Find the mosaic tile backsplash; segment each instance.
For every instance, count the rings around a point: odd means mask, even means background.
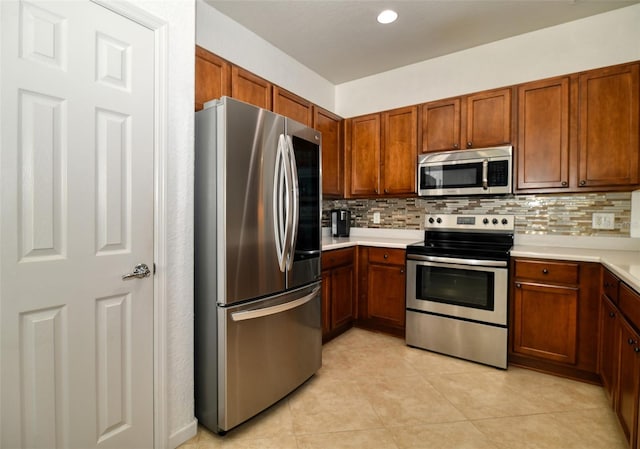
[[[515,215],[516,234],[542,234],[584,236],[630,237],[631,192],[615,192],[613,193],[595,193],[568,195],[516,195],[496,197],[461,197],[421,198],[330,200],[323,200],[323,226],[329,226],[329,210],[342,207],[351,211],[351,227],[414,229],[424,229],[424,218],[426,214],[508,214]],[[595,212],[615,213],[614,230],[592,229],[592,214]],[[380,224],[373,224],[373,212],[380,212]]]

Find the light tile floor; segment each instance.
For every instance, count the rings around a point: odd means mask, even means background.
[[[238,448],[247,449],[402,449],[406,448],[437,449],[459,448],[470,449],[627,449],[623,435],[600,387],[513,367],[505,371],[409,347],[401,339],[359,329],[352,329],[323,346],[323,366],[315,376],[293,393],[256,417],[220,437],[201,427],[195,437],[179,448],[186,449]]]

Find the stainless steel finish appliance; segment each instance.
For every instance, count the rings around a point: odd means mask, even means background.
[[[472,150],[458,150],[425,154],[418,157],[418,195],[423,196],[470,195],[491,195],[512,193],[512,146],[507,146]]]
[[[440,215],[427,217],[427,228],[424,241],[407,247],[406,330],[406,344],[506,369],[507,365],[507,309],[509,253],[513,245],[514,216],[501,215]]]
[[[350,225],[351,215],[349,210],[339,209],[334,209],[330,211],[331,223],[331,232],[333,237],[348,237],[350,232]]]
[[[317,131],[279,115],[223,96],[196,113],[195,208],[195,384],[196,414],[200,423],[215,432],[223,433],[255,415],[291,392],[316,372],[321,365],[321,295],[320,291],[321,211],[321,136]]]

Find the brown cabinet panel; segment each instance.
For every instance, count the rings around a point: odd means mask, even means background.
[[[312,103],[278,86],[273,86],[273,112],[275,112],[299,122],[307,126],[311,127],[313,118]]]
[[[496,145],[507,144],[511,142],[511,123],[512,119],[511,98],[511,88],[481,92],[466,97],[466,148],[481,148]]]
[[[417,137],[417,107],[406,107],[382,113],[384,143],[382,147],[382,174],[383,194],[388,195],[411,194],[416,192]]]
[[[579,121],[578,186],[602,186],[637,185],[639,181],[639,137],[640,131],[639,112],[640,80],[639,69],[640,65],[636,63],[585,72],[579,76],[580,108]]]
[[[617,304],[619,295],[620,282],[616,276],[606,269],[603,269],[603,279],[602,286],[603,294],[607,296],[612,303]]]
[[[369,263],[390,264],[404,266],[405,262],[405,251],[396,249],[385,248],[381,247],[369,247]]]
[[[625,319],[619,320],[620,326],[620,350],[618,380],[618,389],[616,401],[616,410],[620,423],[628,442],[632,448],[635,441],[637,441],[638,411],[640,388],[640,337],[636,331],[628,325]]]
[[[231,64],[219,57],[201,47],[196,46],[195,67],[195,110],[197,111],[202,109],[205,102],[225,96],[231,95],[231,80],[230,76],[231,70]]]
[[[323,341],[327,341],[348,329],[356,317],[355,294],[356,290],[355,269],[355,247],[345,248],[322,252],[321,260],[322,268],[323,289],[322,296],[322,315]]]
[[[615,392],[617,384],[618,362],[619,333],[617,319],[618,313],[616,308],[606,296],[602,296],[601,300],[600,323],[600,335],[598,371],[602,381],[605,392],[612,406],[614,405],[615,397]]]
[[[625,284],[621,284],[619,291],[619,299],[618,306],[620,310],[630,323],[640,329],[640,296],[638,294]]]
[[[349,157],[350,161],[350,196],[374,196],[379,193],[380,171],[381,138],[380,134],[381,130],[381,123],[380,114],[371,114],[365,116],[357,117],[349,120],[350,132],[350,153]]]
[[[577,350],[577,328],[578,288],[517,283],[514,295],[514,322],[515,333],[513,350],[518,353],[535,356],[539,358],[571,364],[575,363]]]
[[[272,84],[248,71],[236,66],[232,66],[232,97],[241,101],[269,110],[271,110],[272,104]]]
[[[338,116],[330,112],[318,107],[314,107],[314,116],[313,127],[322,133],[322,192],[324,197],[344,197],[344,157],[343,134],[343,120]]]
[[[555,262],[540,260],[516,260],[515,265],[515,276],[519,279],[528,279],[536,281],[545,282],[569,284],[578,284],[579,263]]]
[[[331,313],[331,328],[334,329],[347,324],[351,324],[355,316],[354,305],[354,267],[352,263],[351,265],[340,267],[333,270],[332,277],[332,281],[331,298],[332,302]]]
[[[404,300],[405,280],[405,275],[403,267],[395,266],[387,266],[370,263],[367,274],[368,278],[368,318],[372,318],[387,322],[388,324],[400,327],[404,327],[405,317],[405,304]]]
[[[461,140],[461,98],[453,98],[451,99],[441,100],[427,103],[421,106],[421,153],[429,152],[459,149]]]
[[[517,166],[517,178],[516,185],[517,189],[559,188],[569,188],[569,93],[569,77],[563,77],[524,84],[518,88],[518,145],[516,154]]]

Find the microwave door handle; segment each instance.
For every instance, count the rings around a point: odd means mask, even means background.
[[[488,160],[484,159],[482,163],[482,186],[484,190],[488,190]]]

